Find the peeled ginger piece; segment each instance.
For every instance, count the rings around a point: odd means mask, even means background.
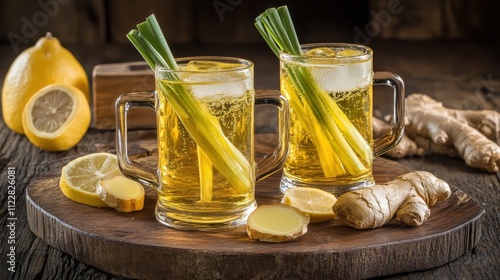
[[[123,176],[116,176],[109,179],[101,180],[97,188],[96,193],[105,203],[121,212],[128,212],[139,211],[143,209],[144,204],[145,192],[143,186],[139,183]]]
[[[282,204],[277,204],[271,205],[260,206],[250,214],[247,223],[247,233],[250,238],[264,242],[272,242],[276,243],[289,241],[305,234],[310,220],[309,216],[294,207]]]

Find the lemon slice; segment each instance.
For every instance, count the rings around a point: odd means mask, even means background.
[[[27,103],[22,116],[24,132],[30,141],[35,145],[42,149],[52,151],[62,151],[70,149],[78,143],[84,136],[90,124],[91,117],[90,110],[87,100],[83,92],[74,86],[54,84],[43,88],[32,96]]]
[[[97,207],[109,207],[97,194],[96,191],[101,180],[109,179],[118,176],[123,176],[119,170],[116,155],[105,153],[94,153],[75,159],[62,168],[60,183],[60,187],[63,193],[71,200],[84,204]]]
[[[305,52],[304,56],[315,57],[335,57],[336,53],[333,49],[326,47],[319,47],[317,48],[311,49]]]
[[[186,71],[214,71],[227,70],[241,68],[242,66],[241,64],[235,63],[230,63],[214,61],[206,60],[191,60],[193,61],[188,62],[183,70]]]
[[[363,52],[361,50],[349,49],[339,51],[336,55],[339,57],[351,57],[363,55]]]
[[[309,215],[312,223],[316,223],[336,218],[332,208],[337,199],[333,194],[316,188],[302,187],[294,187],[286,190],[282,199],[282,203],[284,204],[293,206],[297,208],[302,212]]]

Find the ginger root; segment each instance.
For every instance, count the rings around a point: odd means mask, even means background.
[[[403,203],[403,205],[399,209],[396,214],[397,220],[408,226],[419,226],[423,224],[430,214],[430,210],[428,206],[424,200],[419,196],[413,196]]]
[[[101,180],[96,190],[97,195],[107,204],[112,207],[121,212],[128,212],[139,211],[143,209],[144,204],[145,192],[143,186],[139,183],[123,176],[116,176],[109,179]]]
[[[301,236],[307,232],[307,227],[310,221],[309,215],[304,214],[298,209],[292,206],[281,204],[273,204],[261,206],[254,210],[249,216],[247,223],[247,233],[250,238],[264,242],[269,242],[276,243],[290,241]]]
[[[343,221],[350,226],[359,229],[367,229],[381,227],[390,221],[397,215],[400,222],[410,226],[419,226],[426,220],[430,212],[428,207],[433,205],[438,201],[442,201],[446,199],[450,196],[451,192],[449,185],[444,181],[425,171],[415,171],[403,175],[392,181],[353,191],[341,195],[333,207],[333,211],[336,215],[338,219]]]
[[[477,111],[452,109],[444,107],[441,103],[424,94],[412,94],[405,98],[405,135],[399,144],[385,154],[390,157],[399,158],[415,155],[422,155],[439,154],[454,157],[462,157],[467,165],[489,172],[496,172],[500,170],[500,119],[500,113],[490,110],[481,110]],[[374,122],[374,138],[388,129],[388,124],[376,118]]]

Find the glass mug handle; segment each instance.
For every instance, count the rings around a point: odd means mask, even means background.
[[[286,160],[288,154],[289,134],[289,104],[287,100],[279,91],[273,90],[261,90],[263,91],[256,90],[255,105],[274,105],[278,110],[278,130],[279,134],[278,137],[279,141],[274,151],[269,155],[267,155],[257,162],[256,181],[259,181],[274,173],[276,171],[282,168]]]
[[[127,123],[127,113],[130,108],[149,108],[155,111],[155,96],[153,92],[140,92],[138,93],[123,93],[117,100],[115,105],[116,109],[116,146],[118,158],[118,162],[121,170],[125,175],[132,177],[148,185],[158,185],[158,176],[156,170],[143,165],[138,164],[130,160],[128,156]],[[279,142],[275,149],[271,154],[264,157],[257,163],[256,182],[270,175],[279,169],[282,168],[288,154],[289,126],[289,106],[287,101],[278,91],[256,91],[255,105],[272,105],[278,108],[279,116]]]
[[[393,118],[392,116],[393,125],[386,133],[375,139],[373,143],[374,157],[378,157],[396,146],[402,138],[404,131],[404,116],[405,112],[404,107],[405,89],[404,82],[401,77],[394,73],[390,72],[381,71],[374,73],[374,78],[373,85],[381,85],[388,86],[393,88],[394,95]]]
[[[128,110],[132,108],[149,108],[155,111],[155,96],[154,92],[137,92],[135,93],[124,93],[116,100],[115,107],[116,131],[116,147],[118,163],[121,170],[124,175],[134,178],[147,185],[154,186],[158,186],[158,176],[156,170],[140,164],[131,161],[128,155],[127,118]]]

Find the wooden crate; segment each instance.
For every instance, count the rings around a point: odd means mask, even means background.
[[[125,62],[127,63],[106,64],[96,65],[93,70],[92,78],[93,80],[93,124],[95,128],[102,129],[115,129],[115,104],[116,100],[121,94],[129,92],[149,92],[154,90],[154,73],[145,62]],[[147,108],[138,108],[130,111],[128,115],[128,128],[151,128],[155,127],[155,112]]]

